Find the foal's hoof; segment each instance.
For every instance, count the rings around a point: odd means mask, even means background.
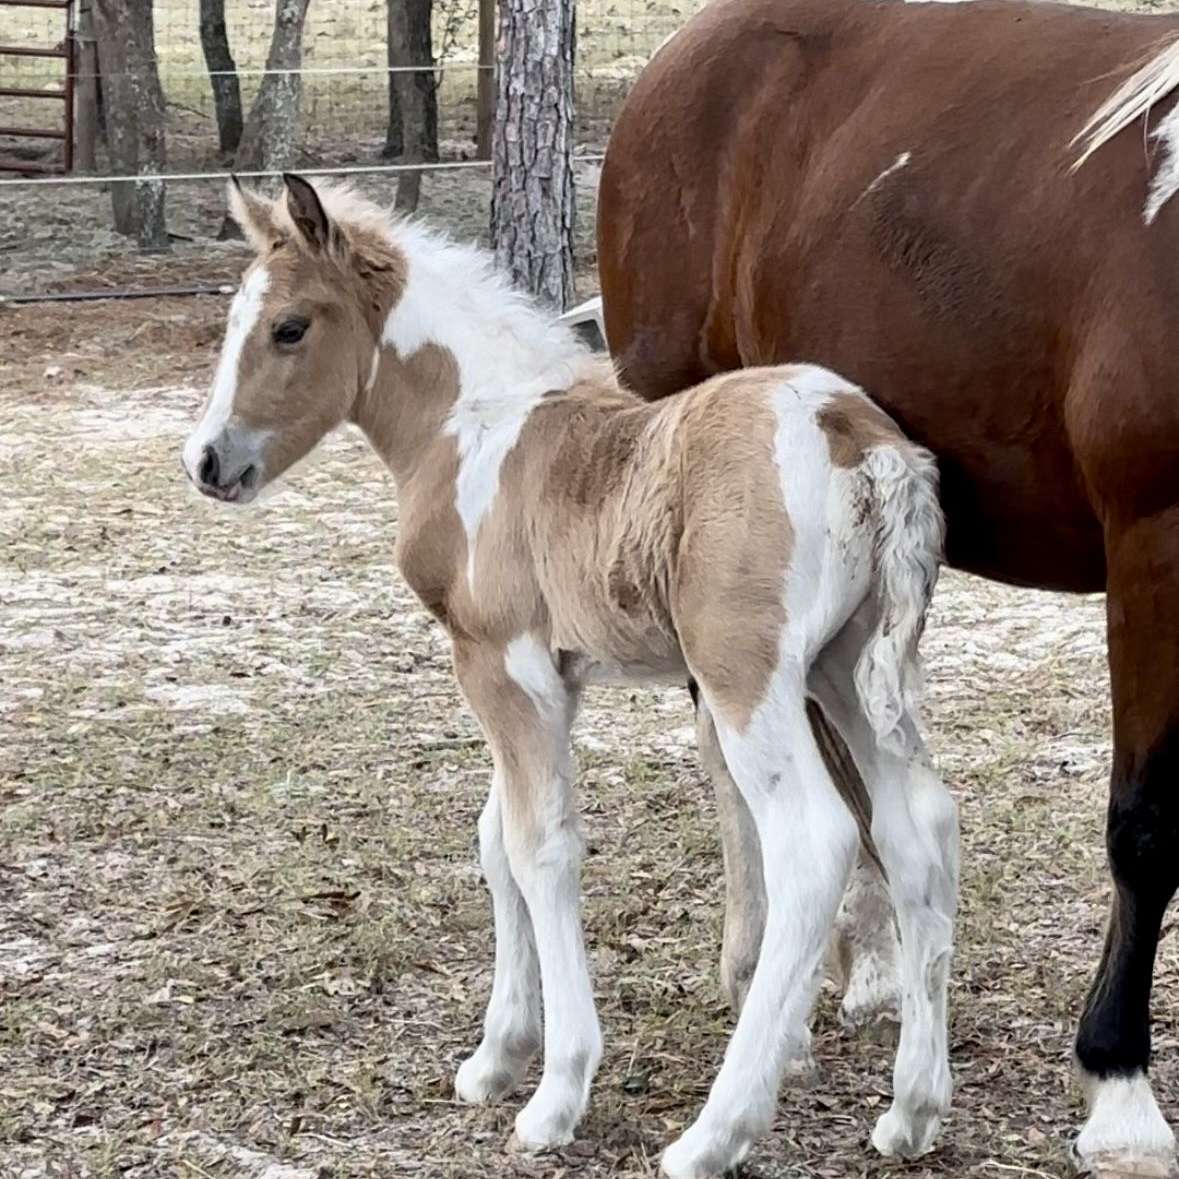
[[[516,1088],[517,1080],[510,1070],[487,1065],[477,1053],[462,1063],[455,1077],[455,1092],[458,1099],[467,1104],[491,1104],[504,1098]]]
[[[911,1159],[919,1157],[930,1151],[940,1127],[941,1117],[932,1110],[914,1115],[908,1115],[898,1109],[894,1103],[878,1120],[871,1136],[871,1144],[876,1151],[885,1157]]]
[[[866,980],[854,981],[848,989],[840,1006],[838,1017],[841,1026],[847,1033],[889,1046],[895,1046],[899,1039],[900,1017],[900,1005],[898,992],[893,982],[880,979],[873,985],[865,985]]]
[[[873,1044],[895,1048],[899,1042],[900,1030],[900,1021],[899,1014],[895,1006],[873,1007],[858,1009],[849,1009],[845,1004],[839,1010],[839,1023],[845,1033]]]
[[[715,1179],[738,1165],[748,1153],[752,1143],[748,1141],[735,1141],[733,1135],[714,1136],[693,1125],[683,1136],[666,1148],[661,1158],[660,1173],[667,1179]]]
[[[1073,1160],[1079,1175],[1094,1179],[1179,1179],[1179,1171],[1174,1154],[1145,1154],[1122,1152],[1102,1152],[1087,1156],[1081,1155],[1073,1148]]]

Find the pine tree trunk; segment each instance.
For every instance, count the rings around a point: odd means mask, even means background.
[[[93,13],[100,68],[103,75],[109,147],[113,172],[120,174],[163,174],[166,170],[166,130],[164,98],[156,61],[151,0],[94,0]],[[111,185],[115,230],[138,238],[141,249],[165,249],[169,246],[165,216],[165,187],[161,181],[123,181]]]
[[[236,151],[241,141],[243,125],[243,112],[240,85],[228,39],[225,17],[225,0],[200,0],[200,35],[205,61],[209,71],[221,151],[227,155]]]
[[[515,282],[559,310],[567,307],[573,298],[574,183],[572,157],[575,128],[573,82],[575,35],[574,0],[500,0],[500,26],[496,118],[493,140],[494,181],[490,230],[498,264]]]
[[[388,52],[390,96],[390,122],[385,154],[399,157],[407,164],[437,161],[438,155],[438,117],[436,83],[432,42],[432,20],[433,0],[388,0]],[[419,172],[403,173],[398,186],[397,207],[405,212],[416,208],[420,194],[421,176]],[[395,113],[398,120],[395,135],[393,119]],[[406,67],[419,67],[408,73]]]
[[[280,71],[266,74],[246,120],[234,165],[241,171],[258,170],[279,171],[291,168],[295,161],[298,138],[301,95],[301,77],[296,71],[301,67],[303,31],[310,0],[276,0],[275,25],[266,65],[267,71]]]

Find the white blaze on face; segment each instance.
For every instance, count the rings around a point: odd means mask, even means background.
[[[187,440],[183,455],[184,464],[191,477],[195,478],[203,449],[220,435],[231,418],[237,388],[240,357],[245,342],[256,325],[270,280],[266,267],[258,266],[235,295],[231,305],[227,330],[214,379],[213,388],[204,415]]]

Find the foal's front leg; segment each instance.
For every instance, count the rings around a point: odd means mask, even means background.
[[[492,898],[495,929],[495,965],[493,986],[484,1023],[484,1036],[476,1052],[461,1065],[455,1080],[456,1096],[469,1103],[493,1102],[507,1095],[519,1084],[541,1042],[541,1000],[539,968],[531,921],[523,896],[511,872],[503,836],[502,797],[505,790],[497,772],[479,822],[481,864]]]
[[[511,880],[525,904],[535,942],[544,1005],[544,1067],[540,1085],[515,1122],[517,1144],[531,1150],[568,1144],[587,1104],[589,1087],[601,1056],[601,1038],[590,985],[579,912],[582,845],[573,800],[569,732],[577,702],[576,695],[563,681],[545,644],[526,634],[501,647],[467,642],[456,644],[455,662],[461,685],[488,738],[497,770],[493,795],[498,804],[503,849]],[[507,903],[496,906],[497,936],[519,927]],[[460,1070],[459,1087],[483,1071],[479,1053]],[[504,956],[497,952],[497,984],[510,970]],[[484,1044],[491,1035],[497,996],[494,987]],[[510,885],[500,880],[500,895],[510,901]],[[514,1060],[511,1084],[519,1076],[519,1053]],[[495,836],[490,821],[485,821],[488,835]]]

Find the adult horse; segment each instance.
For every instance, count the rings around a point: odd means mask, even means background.
[[[1115,743],[1107,842],[1114,892],[1105,949],[1079,1027],[1075,1050],[1090,1108],[1076,1147],[1086,1167],[1104,1174],[1166,1175],[1174,1166],[1175,1142],[1147,1082],[1153,966],[1163,913],[1179,882],[1179,266],[1179,121],[1179,18],[1129,15],[1012,0],[949,6],[856,0],[717,0],[661,48],[632,91],[614,127],[599,189],[599,258],[607,338],[627,382],[648,397],[660,397],[718,371],[788,359],[827,364],[868,388],[910,435],[939,456],[951,564],[1021,586],[1106,592]]]

